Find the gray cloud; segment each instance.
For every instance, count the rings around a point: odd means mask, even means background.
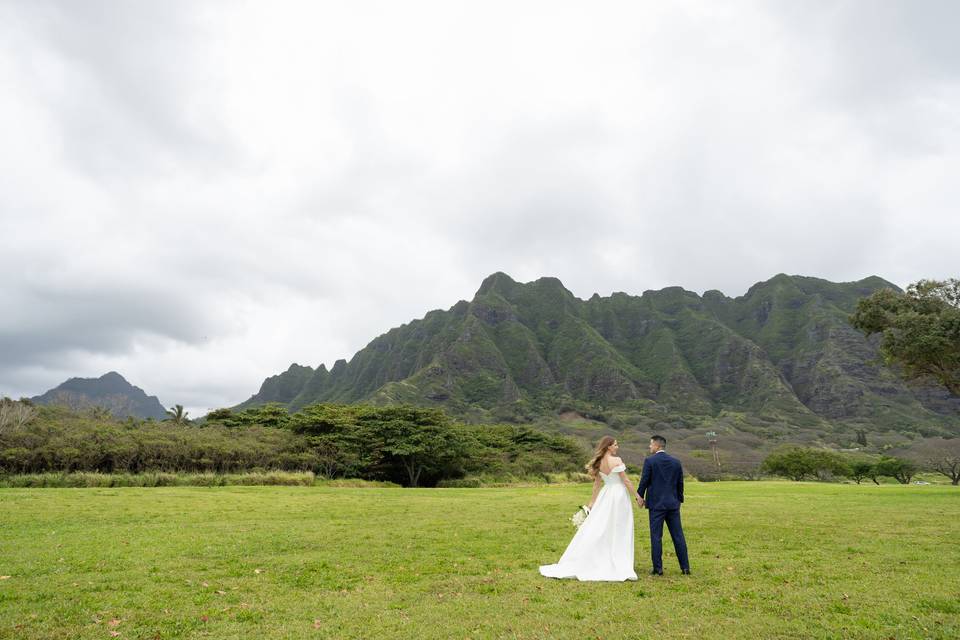
[[[228,167],[232,162],[230,145],[212,112],[207,112],[205,78],[197,72],[196,56],[203,56],[204,29],[188,2],[156,4],[100,0],[82,3],[41,1],[15,14],[24,17],[16,34],[25,46],[37,46],[40,62],[26,62],[40,106],[50,111],[50,119],[59,137],[66,166],[100,181],[116,182],[172,170],[174,166],[187,165],[197,171]]]
[[[4,355],[4,364],[19,366],[30,364],[57,365],[61,352],[75,350],[106,354],[121,354],[130,351],[138,337],[156,335],[187,343],[199,343],[212,327],[210,322],[173,303],[175,297],[154,292],[107,290],[27,291],[21,298],[11,300],[0,336],[0,350]]]
[[[579,297],[676,285],[739,295],[755,282],[782,271],[848,281],[876,274],[903,285],[920,278],[957,275],[956,165],[960,159],[960,45],[952,32],[960,11],[953,2],[659,3],[484,5],[363,3],[344,8],[307,4],[188,2],[50,2],[0,4],[0,85],[9,89],[0,107],[0,300],[0,394],[35,395],[73,375],[94,376],[114,368],[167,404],[184,403],[195,414],[243,400],[268,376],[295,362],[313,365],[349,356],[381,332],[472,295],[484,276],[502,269],[521,281],[556,275]]]

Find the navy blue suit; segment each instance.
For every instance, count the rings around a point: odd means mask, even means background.
[[[651,555],[654,572],[662,573],[662,543],[663,525],[666,521],[681,569],[689,571],[688,553],[680,519],[680,506],[684,499],[683,492],[683,473],[681,464],[678,460],[662,450],[645,458],[640,484],[636,492],[645,500],[645,505],[649,512],[651,543]]]

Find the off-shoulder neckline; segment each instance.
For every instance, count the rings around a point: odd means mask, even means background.
[[[625,470],[625,465],[626,464],[622,463],[615,466],[611,469],[609,473],[604,473],[598,469],[598,472],[602,475],[610,477],[609,476],[616,472]]]

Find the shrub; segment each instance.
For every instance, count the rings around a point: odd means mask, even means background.
[[[140,474],[109,474],[93,472],[21,474],[0,477],[0,487],[9,488],[81,488],[191,486],[259,486],[266,485],[311,486],[316,482],[313,472],[302,472],[268,471],[264,472],[235,474],[193,473],[180,474],[163,472],[151,472]]]

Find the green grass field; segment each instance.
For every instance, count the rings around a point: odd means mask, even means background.
[[[195,487],[91,489],[1,489],[0,502],[0,638],[794,638],[960,638],[960,488],[945,486],[865,486],[774,482],[689,484],[683,514],[694,576],[681,576],[667,540],[664,578],[648,577],[649,551],[645,513],[637,512],[636,544],[638,583],[587,583],[542,579],[536,567],[557,561],[574,531],[566,518],[589,497],[589,485],[480,489],[423,489],[299,487]]]

